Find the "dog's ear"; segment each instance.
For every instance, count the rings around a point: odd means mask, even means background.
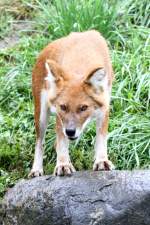
[[[103,69],[105,68],[98,68],[94,70],[93,70],[87,77],[84,81],[84,89],[89,96],[101,107],[103,105],[105,105],[105,108],[109,108],[109,100],[110,96],[109,95],[108,78],[105,70]],[[105,102],[104,100],[105,98]]]
[[[104,69],[105,68],[97,68],[88,75],[85,81],[86,84],[92,87],[95,91],[97,93],[103,92],[107,87],[107,82],[108,84],[106,73]]]
[[[59,64],[52,60],[46,60],[45,65],[46,71],[46,75],[45,80],[48,80],[50,83],[50,85],[54,85],[53,84],[67,79],[67,78],[63,70]]]
[[[54,99],[57,95],[58,89],[61,90],[63,86],[65,80],[67,80],[67,78],[64,71],[63,70],[55,61],[51,60],[46,60],[45,65],[46,72],[45,81],[45,86],[46,88],[49,92],[49,97],[50,99]]]

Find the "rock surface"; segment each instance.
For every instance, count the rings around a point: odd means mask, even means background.
[[[59,177],[47,176],[21,181],[6,194],[2,205],[3,210],[3,225],[150,225],[150,171],[147,170],[143,171],[123,171],[101,172],[78,172],[70,177]]]

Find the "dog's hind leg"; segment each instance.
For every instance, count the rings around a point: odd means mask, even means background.
[[[35,103],[35,107],[34,116],[35,120],[36,138],[36,142],[35,151],[34,160],[31,172],[30,171],[29,177],[34,177],[43,175],[43,146],[44,138],[47,126],[49,114],[49,110],[47,102],[47,90],[42,89],[41,93],[39,96],[38,94],[34,96]]]

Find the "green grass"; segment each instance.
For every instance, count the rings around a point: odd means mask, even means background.
[[[66,1],[57,0],[47,6],[47,3],[44,4],[38,1],[37,0],[38,6],[36,6],[40,9],[39,16],[36,21],[39,28],[48,36],[51,34],[53,38],[61,37],[68,34],[73,31],[82,31],[92,29],[96,29],[101,31],[101,33],[107,37],[109,37],[114,27],[115,20],[117,16],[117,10],[118,4],[116,4],[114,0],[110,2],[111,1],[101,1],[97,0],[95,1],[91,0],[85,1],[87,0],[82,0],[76,1],[74,0]]]
[[[115,75],[115,79],[113,87],[112,96],[108,141],[109,156],[118,169],[150,168],[150,75],[149,52],[150,50],[149,21],[148,17],[150,9],[150,4],[145,0],[132,1],[130,0],[119,1],[99,0],[62,1],[58,0],[48,4],[46,0],[37,1],[29,1],[25,0],[21,4],[26,5],[30,12],[30,18],[33,18],[34,32],[30,32],[30,37],[27,33],[23,33],[20,39],[20,43],[13,48],[0,52],[0,171],[1,175],[0,180],[0,196],[3,196],[5,190],[16,182],[19,178],[26,177],[31,168],[34,152],[35,136],[33,116],[33,103],[31,91],[31,72],[37,56],[43,47],[52,40],[67,34],[72,31],[81,31],[94,28],[100,31],[107,38],[110,48]],[[70,153],[73,163],[77,170],[91,169],[92,165],[93,149],[95,137],[95,123],[93,122],[82,136],[80,142],[75,145],[71,144]],[[55,165],[56,155],[54,147],[55,141],[55,129],[54,131],[55,118],[53,118],[47,130],[44,159],[44,167],[46,175],[52,173]],[[0,33],[4,38],[6,34],[3,29]],[[2,23],[7,29],[9,25]],[[12,14],[7,15],[12,17]]]

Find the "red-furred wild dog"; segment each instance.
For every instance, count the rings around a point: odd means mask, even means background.
[[[43,174],[43,142],[49,115],[52,110],[56,113],[56,141],[57,163],[54,171],[55,175],[65,175],[70,174],[75,171],[75,170],[70,160],[68,149],[69,145],[69,140],[74,140],[78,138],[85,127],[92,118],[96,117],[96,132],[95,155],[93,169],[96,170],[109,170],[113,168],[113,164],[108,160],[107,151],[107,134],[109,114],[109,107],[111,91],[113,76],[113,72],[108,48],[105,39],[101,36],[99,32],[93,30],[79,33],[72,33],[67,36],[52,42],[41,52],[33,69],[32,84],[35,107],[34,117],[35,115],[36,140],[35,153],[33,166],[29,176],[39,176]]]

